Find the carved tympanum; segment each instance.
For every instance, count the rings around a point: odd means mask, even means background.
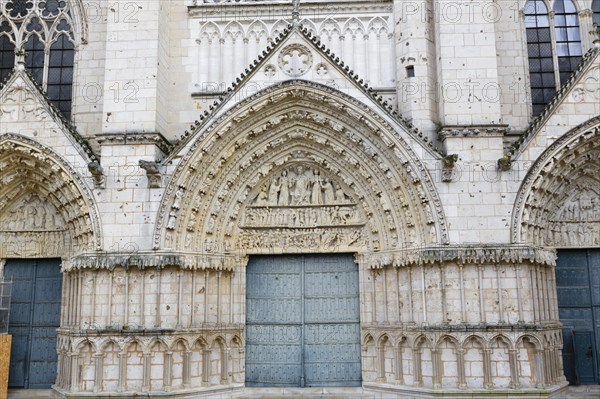
[[[362,245],[364,241],[362,228],[366,223],[364,217],[355,200],[348,194],[342,182],[332,178],[325,172],[314,166],[300,163],[291,165],[276,173],[250,196],[240,224],[242,230],[240,244],[243,249],[280,247],[291,248],[314,248],[349,247],[355,245]]]
[[[0,220],[0,234],[3,238],[0,242],[9,256],[30,256],[40,253],[50,256],[61,256],[64,251],[66,227],[62,218],[53,205],[41,199],[35,194],[27,194],[7,208],[6,212],[2,212]]]
[[[557,140],[540,156],[525,179],[523,188],[517,200],[515,215],[515,227],[519,227],[519,231],[513,230],[513,238],[543,246],[560,247],[600,247],[600,165],[598,161],[600,154],[600,119],[596,118],[585,125],[568,133]]]
[[[6,212],[1,215],[0,222],[0,231],[20,232],[29,231],[61,231],[65,229],[64,223],[61,217],[53,206],[47,202],[42,201],[36,194],[30,194],[15,203]]]
[[[600,194],[590,189],[580,192],[568,199],[560,210],[556,213],[555,217],[550,219],[548,228],[546,230],[545,242],[549,243],[558,244],[562,246],[600,246]]]

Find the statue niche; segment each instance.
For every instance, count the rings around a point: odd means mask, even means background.
[[[3,238],[0,242],[4,256],[22,256],[26,257],[45,256],[62,256],[64,249],[64,234],[66,227],[62,218],[52,204],[41,199],[37,194],[29,193],[14,202],[2,211],[2,217],[0,221],[0,231]]]
[[[244,249],[261,248],[304,249],[309,248],[322,249],[334,247],[348,248],[363,245],[363,227],[367,223],[357,203],[347,194],[344,185],[316,167],[303,164],[295,164],[273,175],[269,181],[261,185],[251,198],[245,209],[240,226],[242,230],[241,243]]]

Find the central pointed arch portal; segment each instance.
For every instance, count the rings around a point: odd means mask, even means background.
[[[192,252],[204,256],[203,268],[221,268],[225,265],[243,276],[250,256],[263,255],[249,263],[255,267],[239,280],[241,286],[232,288],[232,315],[222,315],[221,319],[237,320],[246,327],[247,358],[252,354],[251,324],[264,320],[258,327],[287,326],[282,314],[282,320],[267,320],[260,315],[253,319],[256,305],[262,314],[275,312],[263,299],[276,294],[284,266],[309,259],[309,270],[331,255],[314,256],[318,254],[361,254],[358,268],[350,262],[356,273],[355,300],[347,300],[353,293],[343,292],[329,302],[346,302],[348,308],[331,308],[330,318],[321,321],[333,324],[339,312],[356,313],[356,331],[345,346],[356,352],[357,358],[339,366],[357,369],[360,384],[360,317],[373,304],[360,288],[370,280],[370,269],[385,266],[381,261],[390,257],[370,255],[438,244],[446,240],[446,229],[438,197],[428,174],[407,142],[408,132],[400,135],[384,118],[359,102],[329,88],[307,82],[295,81],[270,88],[242,102],[223,114],[209,127],[200,126],[195,139],[179,151],[186,154],[175,171],[162,204],[154,244],[156,249]],[[265,255],[279,255],[279,261],[269,262],[273,267],[256,266]],[[261,367],[253,364],[246,370],[248,383]],[[332,284],[345,272],[340,269],[327,276]],[[303,299],[297,303],[302,310],[311,300],[299,291]],[[278,359],[258,359],[273,369]],[[343,383],[334,378],[324,384],[352,385],[357,381]],[[266,278],[257,280],[257,269],[266,270]],[[318,347],[317,343],[304,341],[304,354],[309,346]],[[261,293],[245,284],[262,284]],[[269,381],[259,379],[256,385],[269,385]],[[275,341],[284,351],[283,338]],[[335,345],[324,343],[330,351]],[[284,295],[274,302],[286,301]],[[326,308],[317,311],[327,315]],[[301,270],[300,279],[307,277]],[[245,359],[247,364],[257,359]]]

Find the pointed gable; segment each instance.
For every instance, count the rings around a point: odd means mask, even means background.
[[[96,161],[97,157],[86,140],[80,136],[73,126],[64,117],[52,103],[43,90],[33,80],[26,70],[17,68],[0,89],[0,135],[7,134],[17,134],[37,141],[53,149],[71,163],[87,165],[90,161]]]
[[[288,25],[279,35],[227,90],[227,94],[219,98],[183,136],[173,152],[178,152],[186,146],[197,132],[210,121],[214,121],[229,111],[237,104],[263,90],[287,81],[298,80],[308,81],[332,88],[362,103],[379,114],[394,126],[398,126],[400,131],[409,139],[431,153],[437,152],[432,143],[406,119],[401,116],[361,78],[314,36],[307,27]]]

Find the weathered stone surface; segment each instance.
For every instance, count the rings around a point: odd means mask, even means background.
[[[39,36],[43,42],[67,31],[76,47],[72,125],[56,110],[28,72],[21,51],[16,58],[16,69],[0,90],[0,264],[7,258],[62,258],[63,283],[61,320],[56,343],[59,364],[55,392],[58,397],[227,397],[256,394],[294,396],[294,390],[276,388],[245,392],[246,266],[251,255],[353,253],[359,270],[362,394],[395,397],[551,396],[565,385],[561,355],[562,343],[555,277],[556,249],[600,247],[598,51],[591,48],[591,13],[580,13],[584,62],[539,119],[531,121],[529,74],[521,5],[490,1],[469,5],[425,1],[277,2],[169,0],[141,0],[133,2],[66,2],[61,11],[67,25],[51,25]],[[0,31],[21,45],[36,24],[14,14]],[[31,0],[32,12],[45,22],[55,17],[40,14],[42,0]],[[343,397],[346,391],[324,388],[318,393]],[[2,10],[12,9],[11,1],[0,4]]]

